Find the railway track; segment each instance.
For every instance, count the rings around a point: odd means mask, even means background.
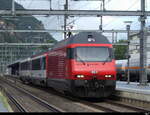
[[[23,112],[28,112],[21,103],[19,103],[13,96],[12,97],[10,93],[8,93],[4,87],[0,85],[1,91],[6,94],[6,95],[10,100],[16,107],[18,110],[18,111]]]
[[[108,103],[113,104],[117,106],[121,106],[127,108],[132,109],[138,112],[149,112],[149,110],[144,108],[139,107],[135,107],[134,105],[134,107],[128,104],[122,103],[123,102],[119,103],[121,102],[115,102],[117,101],[106,99],[108,100],[104,100]]]
[[[47,109],[46,110],[46,111],[51,112],[63,112],[63,110],[61,110],[58,108],[50,104],[36,96],[31,94],[31,93],[26,90],[13,85],[5,81],[4,80],[5,83],[17,90],[27,96],[31,99],[33,100],[41,106]],[[20,103],[16,98],[11,95],[11,93],[10,93],[2,86],[1,86],[3,89],[5,93],[12,102],[18,109],[20,112],[31,112],[27,110],[24,106],[24,104]],[[6,88],[6,85],[5,86]]]
[[[76,104],[76,105],[81,106],[88,109],[95,109],[96,112],[100,112],[98,110],[102,111],[103,112],[147,112],[149,111],[143,108],[136,107],[132,105],[132,106],[128,104],[121,103],[116,101],[106,99],[106,100],[95,102],[87,100],[79,99],[81,98],[76,98],[69,96],[67,96],[57,92],[48,90],[47,88],[38,87],[34,86],[33,85],[32,88],[36,88],[38,90],[42,90],[43,94],[44,92],[46,93],[53,94],[59,96],[61,98],[63,98],[68,99],[72,101],[72,106]],[[24,88],[22,87],[21,89],[24,89],[25,87]],[[31,86],[27,86],[30,87],[31,87]],[[41,96],[40,98],[42,98]]]
[[[92,108],[97,108],[95,109],[102,110],[104,112],[149,112],[149,110],[144,108],[137,107],[132,105],[122,103],[114,101],[114,100],[107,99],[97,100],[95,99],[91,101],[92,100],[87,100],[75,98],[68,96],[60,95],[68,99],[79,102],[84,105],[88,106]]]
[[[101,109],[108,112],[148,112],[149,110],[144,109],[136,107],[130,106],[131,105],[126,105],[122,103],[118,103],[111,100],[107,100],[109,99],[102,101],[104,102],[92,103],[92,104],[88,102],[82,102],[86,104],[87,104],[92,107],[99,109]]]

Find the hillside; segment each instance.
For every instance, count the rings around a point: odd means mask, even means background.
[[[24,30],[35,29],[33,30],[40,29],[44,30],[44,27],[41,21],[37,20],[35,17],[31,16],[26,17],[20,16],[15,17],[5,16],[0,16],[0,29],[11,29]],[[27,43],[38,43],[57,42],[49,33],[0,33],[0,39],[1,37],[0,43],[8,42],[9,43],[22,43],[20,42]],[[0,9],[3,10],[7,9],[11,9],[12,0],[0,0]],[[16,3],[15,2],[16,9],[25,9],[22,6]]]

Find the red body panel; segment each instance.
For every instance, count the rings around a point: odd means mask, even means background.
[[[82,46],[104,46],[112,48],[112,44],[71,44],[66,47],[71,48]]]
[[[48,59],[47,66],[47,77],[50,78],[64,78],[66,75],[66,69],[65,71],[66,65],[66,48],[60,48],[62,49],[57,49],[49,52],[48,54],[48,58],[47,61]]]
[[[85,62],[85,64],[81,63],[83,62],[78,62],[74,59],[67,59],[66,56],[66,49],[69,48],[74,48],[78,46],[104,46],[112,48],[112,44],[72,44],[60,49],[58,49],[48,52],[47,65],[47,77],[50,78],[56,78],[61,79],[59,78],[68,79],[78,79],[80,78],[76,78],[76,75],[85,75],[85,77],[80,79],[91,79],[96,76],[96,79],[107,80],[105,79],[112,80],[116,80],[116,73],[115,60],[112,60],[112,62],[105,62],[107,63],[99,62]],[[103,77],[106,75],[113,75],[113,77],[109,78]],[[97,71],[97,73],[96,74],[92,74],[92,71]]]
[[[116,80],[116,69],[114,65],[115,65],[115,61],[114,60],[111,62],[106,62],[104,65],[103,62],[86,62],[86,64],[84,64],[81,62],[77,62],[74,60],[72,60],[71,63],[72,71],[71,69],[69,73],[72,80],[73,79],[79,79],[74,76],[79,75],[84,75],[85,77],[81,79],[93,79],[93,77],[96,77],[96,79],[107,80],[107,79],[110,80]],[[105,77],[105,75],[112,75],[115,77],[107,78]],[[95,74],[92,73],[92,71],[97,71],[97,73]]]

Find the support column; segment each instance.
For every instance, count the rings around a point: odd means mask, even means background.
[[[130,39],[129,40],[130,36],[130,25],[127,25],[126,30],[127,28],[127,40],[128,38],[127,43],[128,43],[127,52],[127,61],[128,59],[127,64],[127,68],[128,66],[127,73],[127,84],[131,83],[130,82],[130,68],[129,70],[130,64],[130,56],[129,51]]]
[[[100,23],[99,30],[101,30],[102,32],[103,28],[103,18],[104,17],[100,16]],[[102,0],[102,4],[100,6],[100,11],[104,11],[105,9],[105,0]]]
[[[64,39],[68,38],[67,37],[67,33],[66,32],[67,28],[66,30],[67,23],[68,15],[65,14],[64,17]],[[68,0],[66,0],[66,2],[64,6],[64,9],[67,10],[68,10]]]
[[[112,44],[116,43],[115,42],[114,32],[112,32]]]
[[[147,85],[147,68],[146,70],[147,63],[146,65],[147,61],[147,53],[146,48],[147,42],[146,44],[147,40],[145,34],[145,18],[146,20],[145,11],[145,0],[141,0],[141,10],[143,13],[143,14],[140,18],[141,24],[140,39],[140,82],[139,80],[140,84],[138,85],[145,85],[143,86]]]
[[[12,0],[12,15],[15,15],[15,0]]]

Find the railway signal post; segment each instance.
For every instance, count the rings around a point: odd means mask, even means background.
[[[128,59],[127,64],[127,69],[128,67],[127,72],[127,84],[131,83],[130,82],[130,69],[129,68],[130,62],[129,58],[130,59],[129,49],[130,39],[130,26],[132,22],[133,21],[125,21],[124,23],[126,24],[127,36],[127,45],[128,43],[127,52],[127,61]]]

